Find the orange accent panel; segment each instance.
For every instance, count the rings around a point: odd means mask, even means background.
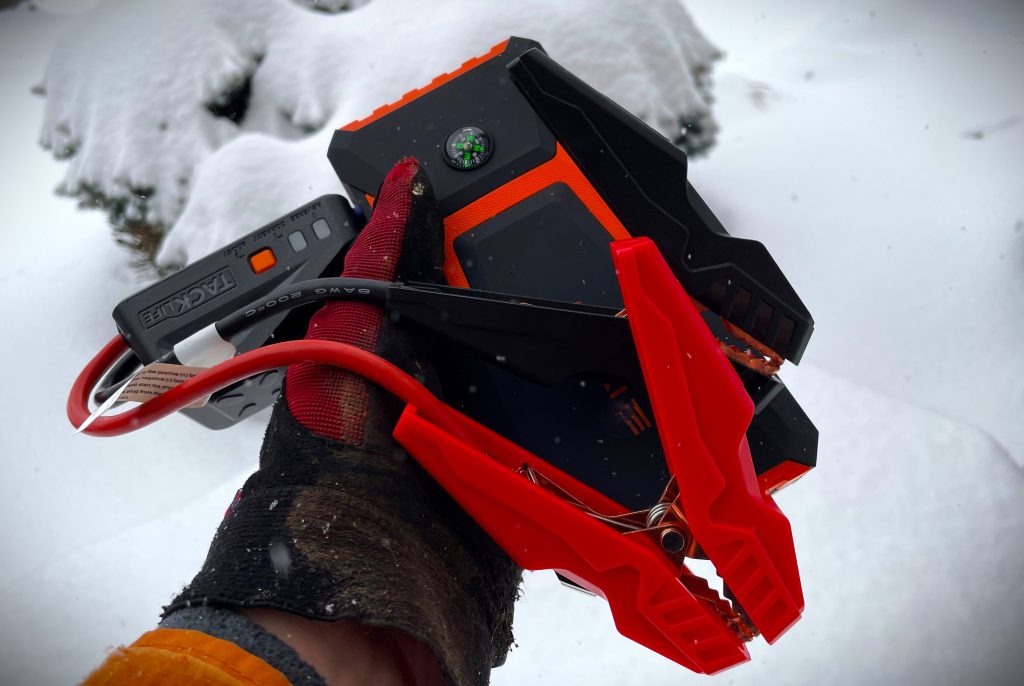
[[[410,103],[425,94],[443,85],[487,61],[501,54],[508,44],[507,40],[495,46],[486,54],[469,60],[464,63],[456,70],[439,76],[425,86],[408,92],[398,101],[381,107],[374,111],[366,118],[352,122],[342,127],[341,130],[348,131],[355,131]]]
[[[373,206],[375,201],[375,197],[371,195],[367,194],[364,194],[365,199],[368,204],[372,209]]]
[[[277,263],[276,257],[271,248],[265,248],[249,256],[250,265],[256,274],[260,274],[274,267]]]
[[[468,281],[455,253],[454,242],[459,236],[534,194],[558,182],[565,183],[616,241],[631,238],[630,234],[579,169],[561,145],[556,143],[556,153],[553,158],[489,193],[445,218],[445,253],[444,272],[449,285],[468,288]]]
[[[789,460],[785,460],[765,472],[758,477],[759,486],[764,493],[769,495],[789,485],[810,471],[811,467]]]

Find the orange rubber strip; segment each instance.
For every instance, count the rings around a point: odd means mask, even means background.
[[[433,90],[504,52],[509,40],[507,40],[495,46],[486,54],[469,60],[464,63],[457,69],[451,72],[440,75],[425,86],[408,92],[397,101],[379,108],[363,119],[354,121],[342,127],[341,130],[348,131],[355,131],[406,105]]]
[[[445,251],[444,272],[449,285],[465,288],[469,286],[468,281],[455,253],[454,242],[459,236],[547,187],[560,182],[565,183],[602,225],[614,240],[628,239],[631,235],[583,174],[560,144],[556,144],[556,153],[553,158],[518,177],[448,216],[445,220]]]

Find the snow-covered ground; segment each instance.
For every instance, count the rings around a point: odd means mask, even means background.
[[[714,71],[719,143],[710,156],[691,165],[691,179],[733,233],[763,239],[809,306],[818,324],[804,363],[782,374],[822,433],[818,469],[777,499],[793,523],[807,601],[806,616],[773,647],[754,642],[751,662],[712,679],[721,684],[1009,684],[1024,681],[1024,592],[1019,584],[1024,564],[1024,359],[1017,353],[1024,328],[1015,310],[1024,286],[1024,98],[1018,70],[1024,62],[1024,9],[1016,2],[733,1],[691,0],[686,4],[707,36],[728,55]],[[78,368],[113,333],[109,309],[141,284],[98,213],[82,213],[51,193],[68,168],[38,149],[44,102],[28,93],[42,78],[51,49],[67,19],[19,10],[0,14],[0,229],[10,258],[0,273],[4,394],[0,395],[0,467],[4,471],[0,582],[0,684],[61,684],[80,678],[110,648],[153,626],[160,606],[196,571],[227,502],[255,463],[264,416],[225,432],[209,432],[178,416],[123,439],[74,437],[62,413],[66,392]],[[603,602],[561,589],[550,574],[529,574],[516,622],[517,646],[494,683],[667,684],[705,681],[617,636]]]

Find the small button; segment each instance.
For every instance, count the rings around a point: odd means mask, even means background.
[[[293,250],[297,252],[304,250],[307,246],[307,242],[302,232],[300,231],[295,231],[288,235],[288,240]]]
[[[321,218],[313,222],[312,226],[314,233],[318,239],[325,239],[330,235],[331,229],[326,219]]]
[[[260,274],[274,267],[277,263],[276,257],[271,248],[266,248],[255,253],[249,257],[250,264],[253,270],[256,274]]]

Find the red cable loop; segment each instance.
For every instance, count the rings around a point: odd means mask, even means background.
[[[450,409],[419,382],[391,363],[365,350],[350,345],[329,341],[299,340],[269,345],[237,356],[203,372],[137,407],[114,416],[97,418],[83,433],[94,436],[114,436],[132,432],[150,424],[224,387],[258,373],[304,361],[335,365],[362,376],[394,394],[429,419],[456,435],[463,434],[451,419]],[[90,416],[89,403],[92,390],[101,377],[129,347],[119,334],[113,338],[84,368],[73,385],[67,404],[67,415],[72,424],[77,428]]]

